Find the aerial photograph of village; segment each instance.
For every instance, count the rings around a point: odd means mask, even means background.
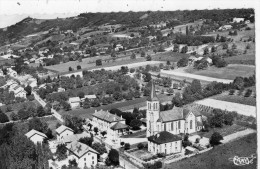
[[[138,11],[121,11],[118,6],[111,11],[104,12],[105,6],[102,10],[94,12],[79,12],[76,16],[49,18],[36,18],[29,14],[18,21],[0,28],[0,169],[238,169],[257,169],[256,73],[255,16],[255,8],[201,8],[168,8],[161,6],[157,10],[145,8]],[[12,1],[14,8],[22,9],[26,1]],[[51,6],[51,0],[43,1]],[[85,3],[77,0],[70,0],[76,3]]]

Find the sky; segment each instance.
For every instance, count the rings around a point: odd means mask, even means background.
[[[232,8],[253,8],[260,5],[259,0],[0,0],[0,28],[2,28],[13,24],[23,19],[28,16],[35,18],[42,19],[51,19],[59,17],[62,18],[66,17],[75,16],[81,13],[90,12],[116,12],[121,11],[125,12],[130,11],[149,11],[147,10],[155,11],[159,10],[164,11],[182,10],[189,9],[187,10],[200,9],[214,9],[221,8],[219,9]]]

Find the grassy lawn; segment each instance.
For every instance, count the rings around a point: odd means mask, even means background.
[[[126,101],[112,104],[108,105],[104,105],[94,108],[94,107],[87,109],[82,109],[84,108],[72,110],[66,112],[64,111],[60,111],[61,114],[65,114],[77,116],[84,118],[92,118],[92,114],[94,114],[95,110],[99,110],[101,109],[110,111],[109,110],[113,109],[111,108],[119,108],[130,105],[134,105],[141,102],[145,102],[146,101],[146,97],[142,97],[144,98],[140,98],[133,100]]]
[[[161,61],[165,61],[176,62],[182,58],[185,57],[187,57],[188,59],[189,55],[187,54],[179,53],[175,52],[169,51],[170,52],[158,53],[152,56],[152,60]]]
[[[132,134],[121,136],[121,138],[145,138],[146,136],[146,130],[142,130],[144,131],[140,131]]]
[[[140,149],[142,150],[137,150],[130,153],[131,154],[136,157],[140,159],[145,159],[149,158],[153,156],[154,155],[147,151],[149,150],[146,149]]]
[[[256,163],[256,159],[254,159],[253,164],[251,164],[243,166],[238,166],[234,165],[232,161],[229,160],[229,158],[233,158],[234,156],[245,157],[251,156],[252,154],[256,154],[257,146],[257,137],[256,133],[247,136],[238,140],[216,147],[209,151],[202,154],[191,157],[175,163],[170,164],[164,167],[167,169],[221,169],[255,169],[257,168]]]
[[[213,133],[215,132],[219,132],[223,137],[237,132],[241,131],[246,129],[247,128],[236,124],[234,124],[230,126],[226,125],[221,128],[213,128],[209,130],[211,131],[207,132],[199,132],[195,133],[197,134],[204,137],[210,138]]]
[[[242,65],[235,64],[231,64],[226,67],[222,68],[217,68],[213,66],[212,66],[205,70],[198,70],[191,68],[186,69],[185,71],[188,73],[205,76],[216,78],[224,79],[228,79],[232,80],[236,78],[237,76],[248,77],[254,74],[255,70],[255,68],[254,66]]]
[[[242,94],[241,96],[235,95],[229,95],[226,93],[224,94],[222,94],[211,97],[213,99],[224,101],[238,103],[252,106],[256,106],[256,98],[252,97],[244,97]]]

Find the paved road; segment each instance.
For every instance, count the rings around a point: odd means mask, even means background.
[[[233,82],[233,80],[223,79],[215,78],[204,76],[192,74],[183,72],[179,72],[172,70],[161,70],[161,72],[159,73],[166,75],[171,75],[180,77],[184,77],[201,80],[211,82],[215,81],[218,82],[222,82],[228,84]]]
[[[244,136],[254,133],[256,133],[256,130],[251,129],[247,128],[249,129],[246,129],[242,131],[237,132],[224,137],[222,141],[220,141],[224,144],[238,139],[242,137],[246,137]]]
[[[32,91],[32,93],[37,101],[44,107],[46,106],[46,102],[42,99],[40,97],[35,91]],[[52,108],[51,109],[52,115],[57,119],[62,122],[64,122],[63,118],[62,117],[57,111]]]

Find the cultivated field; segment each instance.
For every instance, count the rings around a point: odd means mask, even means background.
[[[211,77],[215,78],[224,79],[234,80],[237,76],[248,77],[253,75],[255,71],[255,66],[249,65],[231,64],[226,67],[220,68],[213,66],[212,66],[205,70],[198,70],[191,68],[184,69],[184,71],[191,74],[204,76]]]
[[[229,160],[230,158],[234,158],[234,156],[243,157],[251,157],[252,154],[256,154],[257,148],[257,136],[255,133],[247,136],[238,140],[222,145],[216,147],[209,151],[199,155],[194,156],[190,158],[185,159],[175,163],[170,164],[166,166],[165,165],[165,169],[219,169],[256,169],[257,167],[257,163],[256,159],[254,159],[252,164],[250,164],[242,166],[238,166],[234,165],[233,161]]]
[[[256,106],[256,98],[252,97],[253,96],[249,97],[244,97],[243,95],[237,96],[239,95],[230,95],[226,93],[224,94],[222,94],[211,97],[212,99],[224,101],[235,103],[236,103],[252,106]]]
[[[208,98],[208,99],[201,100],[196,102],[198,104],[204,105],[207,106],[224,110],[231,111],[235,111],[239,114],[247,116],[251,116],[256,117],[256,108],[255,106],[251,106],[237,103],[235,103],[224,101],[213,99]]]
[[[161,75],[170,77],[174,79],[176,78],[178,81],[181,77],[181,79],[186,79],[191,80],[196,79],[206,82],[211,82],[215,81],[217,82],[230,83],[234,81],[232,80],[217,78],[216,78],[205,76],[199,75],[188,73],[183,72],[174,70],[161,70]]]
[[[158,53],[154,55],[152,55],[152,60],[163,61],[177,62],[178,61],[182,58],[184,57],[188,58],[190,56],[187,54],[179,53],[170,51],[166,51],[168,52]]]

